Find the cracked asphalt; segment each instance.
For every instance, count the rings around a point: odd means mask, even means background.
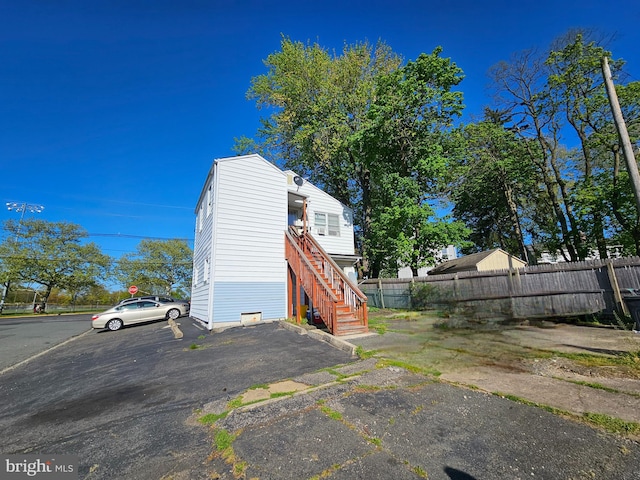
[[[212,458],[212,478],[230,479],[241,470],[243,478],[276,479],[446,479],[452,480],[491,479],[637,479],[640,466],[640,448],[636,442],[606,434],[531,406],[523,405],[501,397],[441,383],[396,367],[376,368],[376,360],[370,359],[334,369],[332,374],[324,372],[292,378],[311,387],[308,392],[234,410],[212,427],[212,435],[221,430],[234,434],[233,456],[226,458],[223,451]],[[208,413],[221,413],[225,406],[209,404]]]
[[[179,320],[185,337],[176,340],[164,321],[111,332],[92,332],[0,375],[0,429],[3,433],[0,450],[4,453],[51,453],[80,455],[80,479],[313,479],[505,479],[637,479],[640,468],[640,445],[632,440],[614,436],[532,406],[520,404],[501,397],[458,387],[396,367],[377,368],[376,360],[359,360],[328,344],[272,323],[206,334],[185,318]],[[305,384],[309,389],[232,409],[229,404],[251,389],[262,388],[286,380]],[[233,438],[230,450],[220,451],[214,446],[221,431]],[[211,426],[197,422],[205,414],[228,413]]]

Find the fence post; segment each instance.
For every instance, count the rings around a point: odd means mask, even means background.
[[[414,289],[414,277],[412,277],[411,280],[408,293],[408,307],[409,309],[413,309],[413,300],[412,302],[413,297],[412,297]]]
[[[459,296],[459,291],[458,293],[459,288],[458,281],[458,273],[455,273],[454,278],[453,290],[454,292],[454,300],[457,300]]]
[[[628,316],[629,312],[627,307],[623,300],[618,284],[617,278],[615,272],[611,259],[606,259],[605,262],[607,269],[608,276],[613,292],[615,300],[618,305],[620,310],[624,314],[622,315]]]
[[[378,286],[380,298],[381,308],[385,308],[383,291],[382,288],[382,284],[380,276],[378,279]]]

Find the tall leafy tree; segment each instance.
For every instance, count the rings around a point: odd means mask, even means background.
[[[281,40],[281,50],[268,56],[264,63],[268,73],[253,78],[247,97],[255,101],[259,109],[270,109],[271,115],[263,118],[256,140],[242,139],[237,143],[238,151],[246,152],[247,148],[255,148],[273,161],[280,159],[285,166],[308,178],[327,192],[354,209],[356,223],[365,237],[371,208],[371,175],[359,142],[355,141],[360,133],[370,107],[375,98],[375,83],[377,76],[395,70],[402,61],[383,41],[374,45],[364,42],[345,46],[339,55],[318,45],[295,42],[286,37]]]
[[[569,32],[561,41],[558,49],[551,51],[546,61],[550,71],[548,79],[548,90],[557,103],[566,121],[576,133],[579,140],[580,152],[575,168],[581,173],[573,189],[580,230],[586,237],[593,240],[601,258],[607,258],[607,243],[605,238],[607,226],[607,218],[604,194],[605,190],[594,178],[602,171],[611,171],[611,157],[599,155],[601,138],[597,133],[613,124],[609,106],[604,102],[606,98],[601,68],[602,57],[611,57],[611,53],[593,40],[587,41],[582,32]],[[613,72],[617,72],[625,62],[611,59],[610,66]],[[588,254],[589,242],[580,242],[580,256]]]
[[[536,190],[536,175],[532,164],[522,162],[521,158],[526,154],[522,139],[518,140],[514,132],[505,128],[499,115],[492,120],[488,111],[487,120],[467,125],[464,130],[466,152],[456,169],[456,178],[451,187],[450,197],[454,204],[453,216],[463,221],[471,230],[470,240],[474,242],[476,250],[486,250],[499,247],[529,262],[529,254],[526,244],[526,227],[530,219],[529,211],[532,195]]]
[[[7,271],[21,281],[43,285],[45,293],[42,300],[45,306],[54,288],[73,291],[98,284],[105,278],[111,263],[110,257],[103,254],[98,246],[92,242],[82,243],[88,235],[79,225],[65,222],[49,222],[37,219],[27,219],[19,223],[12,220],[5,221],[4,228],[9,234],[7,239],[0,246],[0,255]]]
[[[533,241],[539,244],[543,249],[568,255],[566,260],[579,260],[580,228],[575,214],[570,192],[570,156],[562,143],[562,120],[558,103],[550,94],[547,81],[549,73],[548,67],[545,63],[545,56],[535,51],[526,51],[514,55],[510,62],[501,62],[492,68],[491,75],[496,93],[496,101],[499,109],[506,112],[506,117],[511,123],[510,127],[523,142],[526,150],[521,157],[522,161],[534,166],[539,193],[538,199],[532,216],[534,228],[531,232]]]
[[[134,253],[123,255],[116,264],[116,276],[123,286],[137,285],[141,292],[183,295],[190,290],[192,273],[192,251],[184,240],[171,239],[173,240],[144,240],[140,242]]]
[[[602,155],[611,159],[611,170],[600,173],[599,181],[605,190],[604,196],[605,209],[612,212],[615,219],[615,223],[612,228],[613,232],[612,236],[614,242],[623,246],[624,252],[631,254],[640,255],[640,220],[635,203],[631,184],[628,173],[625,168],[618,136],[614,125],[610,124],[595,135],[598,139],[598,150]],[[640,82],[633,82],[626,85],[616,85],[616,90],[631,140],[635,143],[636,147],[640,147]]]
[[[271,116],[264,118],[256,140],[242,139],[238,141],[238,152],[252,148],[283,158],[285,166],[306,177],[355,210],[355,222],[370,269],[369,275],[374,276],[385,267],[384,262],[396,262],[399,256],[416,268],[429,258],[425,241],[417,241],[425,221],[438,221],[429,202],[446,168],[443,129],[449,128],[453,119],[462,110],[461,95],[451,90],[462,78],[462,73],[450,60],[441,58],[439,49],[430,55],[423,55],[401,68],[401,60],[385,43],[345,45],[339,56],[315,44],[309,46],[283,37],[280,51],[269,56],[265,62],[268,72],[253,79],[248,98],[256,100],[258,108],[271,108]],[[402,199],[406,213],[399,214],[409,225],[386,231],[393,241],[378,242],[379,232],[373,230],[382,227],[380,219],[398,210],[397,199]],[[394,187],[396,206],[384,203]],[[439,236],[438,244],[457,235]],[[408,241],[397,240],[401,232]],[[451,232],[460,230],[451,226]]]
[[[420,267],[434,264],[436,253],[446,245],[460,243],[467,232],[464,225],[439,217],[434,207],[445,190],[446,181],[453,157],[459,154],[454,122],[463,111],[462,93],[453,89],[463,80],[463,71],[449,59],[441,56],[442,48],[437,48],[430,54],[422,54],[415,60],[377,79],[376,97],[368,113],[368,121],[361,133],[361,149],[366,155],[367,163],[372,174],[372,205],[371,226],[366,251],[372,266],[372,275],[376,277],[379,270],[396,271],[398,266],[409,266],[415,276]]]
[[[620,147],[604,87],[600,65],[603,56],[613,57],[604,45],[607,39],[596,39],[593,32],[574,30],[556,40],[548,52],[527,51],[514,55],[509,62],[501,62],[492,69],[493,84],[496,91],[496,103],[501,112],[502,122],[515,132],[525,149],[518,154],[523,171],[531,167],[534,180],[533,191],[539,196],[529,195],[526,224],[527,234],[537,248],[565,256],[567,260],[580,260],[595,252],[606,259],[610,243],[623,242],[627,251],[637,253],[640,242],[637,215],[629,203],[630,187],[624,168],[620,168]],[[632,138],[637,141],[638,90],[633,83],[617,86],[626,118],[630,119]],[[624,61],[610,60],[614,78],[621,73]],[[569,150],[565,145],[576,141],[578,146]]]

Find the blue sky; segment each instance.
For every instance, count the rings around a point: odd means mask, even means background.
[[[460,88],[465,94],[466,118],[481,114],[483,105],[489,104],[487,69],[515,52],[534,47],[545,49],[554,38],[574,27],[596,28],[618,37],[610,46],[615,58],[625,58],[630,80],[640,80],[640,5],[637,1],[541,0],[536,2],[441,0],[275,2],[219,0],[144,1],[0,0],[0,222],[20,215],[3,207],[6,202],[40,204],[46,208],[35,216],[50,221],[67,221],[81,225],[107,254],[117,257],[134,249],[142,237],[192,239],[195,221],[194,208],[212,160],[231,155],[234,137],[254,135],[260,113],[245,96],[252,77],[265,73],[263,59],[279,49],[282,34],[301,42],[311,41],[339,52],[345,43],[382,40],[408,61],[439,46],[467,75]]]

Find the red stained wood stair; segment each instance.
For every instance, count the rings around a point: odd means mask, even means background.
[[[290,270],[293,275],[289,275],[289,298],[293,298],[292,294],[300,284],[312,301],[314,307],[331,333],[336,336],[359,334],[368,332],[367,305],[367,298],[322,248],[309,233],[298,234],[294,228],[290,228],[285,234],[285,254]]]

